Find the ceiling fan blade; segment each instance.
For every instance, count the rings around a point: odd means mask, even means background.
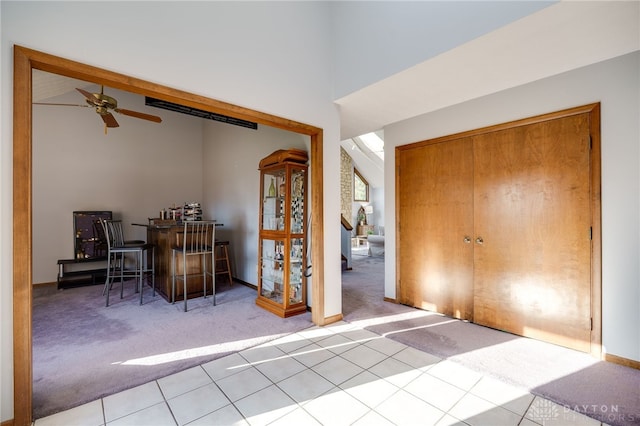
[[[84,104],[85,105],[77,104],[55,103],[49,103],[37,102],[33,102],[33,105],[43,105],[60,106],[64,106],[83,107],[90,107],[90,105]]]
[[[121,114],[134,117],[151,121],[158,123],[159,123],[163,122],[161,118],[157,116],[130,110],[117,108],[113,110]]]
[[[82,89],[78,88],[75,89],[79,92],[92,103],[94,103],[98,100],[97,99],[92,93]]]
[[[102,114],[99,114],[103,120],[106,126],[107,127],[112,128],[119,127],[119,125],[114,116],[110,113],[106,113]]]

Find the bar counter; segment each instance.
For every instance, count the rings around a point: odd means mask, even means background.
[[[147,228],[147,242],[155,244],[155,281],[156,289],[167,301],[171,302],[172,272],[172,246],[182,244],[184,225],[151,225],[133,224]],[[201,297],[203,293],[203,260],[201,256],[187,256],[187,299]],[[183,273],[182,253],[176,253],[176,273],[180,275]],[[183,285],[181,280],[176,282],[176,301],[183,300]],[[207,295],[212,295],[212,286],[211,277],[207,277]],[[206,256],[207,270],[211,270],[210,256]],[[222,226],[222,223],[215,226]]]

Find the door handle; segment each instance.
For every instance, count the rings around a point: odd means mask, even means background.
[[[463,242],[467,244],[471,243],[471,238],[469,236],[466,236],[463,238]]]
[[[478,236],[475,241],[477,244],[482,245],[484,241],[482,237],[480,236]]]

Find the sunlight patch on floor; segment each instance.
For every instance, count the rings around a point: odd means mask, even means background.
[[[113,365],[121,365],[125,366],[130,365],[153,366],[194,358],[212,355],[225,352],[229,352],[229,343],[218,344],[186,349],[182,350],[132,359],[120,362],[114,362]],[[244,347],[250,347],[264,342],[264,335],[257,338],[247,339],[236,342]],[[281,335],[274,335],[273,338],[279,337]]]
[[[350,321],[352,324],[357,326],[361,328],[393,322],[404,321],[416,318],[422,318],[428,316],[439,316],[443,317],[443,315],[433,312],[424,311],[415,309],[409,311],[404,313],[370,318],[359,320]]]

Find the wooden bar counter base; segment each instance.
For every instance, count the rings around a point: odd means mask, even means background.
[[[147,229],[147,242],[155,244],[155,273],[156,289],[167,301],[171,302],[172,272],[172,246],[182,242],[184,226],[174,224],[172,225],[145,225]],[[188,256],[187,263],[187,299],[199,297],[203,296],[203,262],[200,256]],[[176,273],[181,275],[183,262],[181,253],[176,253]],[[183,300],[183,286],[181,281],[180,285],[176,285],[176,300]],[[212,293],[212,288],[211,277],[207,278],[207,294],[209,297]],[[212,265],[207,264],[207,269],[210,270]]]

